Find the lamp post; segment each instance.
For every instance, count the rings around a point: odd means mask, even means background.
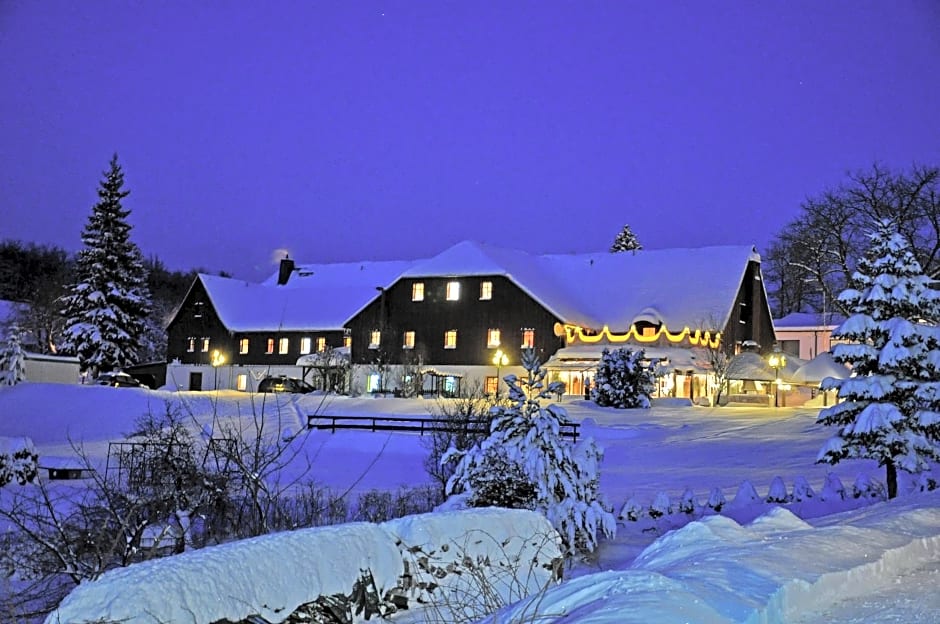
[[[779,392],[780,386],[779,369],[786,365],[786,357],[779,349],[776,345],[773,351],[768,358],[768,363],[770,367],[774,369],[775,375],[774,385],[775,389],[774,394],[774,406],[775,408],[779,407]]]
[[[496,379],[497,377],[496,398],[499,399],[500,368],[508,364],[508,358],[504,352],[499,348],[495,353],[493,359],[493,363],[496,367]]]
[[[211,364],[214,370],[214,386],[217,392],[218,388],[218,368],[225,363],[225,356],[218,350],[212,351]]]

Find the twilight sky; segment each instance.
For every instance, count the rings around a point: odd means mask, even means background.
[[[172,268],[225,270],[248,280],[268,276],[276,250],[286,249],[300,262],[429,257],[459,240],[470,239],[537,252],[605,251],[626,222],[647,248],[755,243],[760,251],[795,214],[801,201],[845,180],[845,174],[879,163],[902,170],[914,163],[940,165],[940,3],[928,1],[703,2],[415,1],[391,2],[165,2],[1,0],[0,19],[0,237],[77,248],[102,172],[115,151],[125,168],[134,238],[146,256],[157,255]]]

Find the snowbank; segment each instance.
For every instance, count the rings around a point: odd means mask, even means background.
[[[551,576],[553,562],[560,557],[557,536],[545,518],[532,511],[484,509],[412,516],[380,525],[364,523],[300,530],[255,538],[158,559],[107,572],[97,580],[77,586],[46,619],[47,624],[116,621],[138,624],[236,622],[257,614],[270,622],[281,622],[297,608],[322,596],[349,594],[364,569],[370,570],[380,595],[394,587],[414,596],[422,577],[453,590],[460,574],[447,579],[432,577],[428,565],[448,566],[477,564],[481,573],[493,579],[492,586],[514,591],[510,596],[517,600],[544,586]],[[509,568],[526,572],[517,580],[506,573]],[[401,587],[406,571],[414,582],[408,587]],[[416,566],[419,558],[429,563]]]
[[[300,605],[314,601],[318,596],[350,592],[362,569],[369,568],[378,587],[393,587],[402,571],[402,564],[398,549],[385,530],[374,524],[356,523],[339,526],[301,530],[259,537],[141,563],[107,572],[97,580],[77,586],[46,619],[47,624],[111,621],[146,624],[179,623],[208,623],[222,620],[239,621],[258,614],[270,622],[281,622]]]
[[[757,623],[790,621],[832,603],[865,595],[886,581],[940,560],[940,492],[933,492],[830,517],[813,526],[778,507],[745,527],[724,516],[709,516],[664,536],[645,549],[630,569],[582,576],[504,610],[491,622],[511,620],[524,614],[541,622],[590,621],[595,624],[641,622]]]

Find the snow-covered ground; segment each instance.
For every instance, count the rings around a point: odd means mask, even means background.
[[[882,472],[870,462],[852,461],[833,467],[814,463],[829,432],[815,424],[815,409],[708,408],[659,403],[649,410],[602,409],[582,400],[565,400],[570,416],[605,449],[600,489],[616,512],[630,498],[647,508],[662,491],[674,502],[689,488],[701,505],[715,487],[730,501],[720,517],[711,516],[691,524],[684,513],[620,524],[617,538],[602,544],[595,560],[567,571],[569,582],[543,596],[540,603],[579,614],[564,621],[623,622],[625,612],[636,621],[845,621],[885,621],[879,613],[899,613],[902,621],[926,622],[937,607],[935,592],[919,591],[939,579],[940,499],[936,494],[909,494],[913,484],[904,479],[898,502],[870,504],[865,499],[819,500],[828,472],[838,476],[849,490],[860,473],[883,479]],[[284,429],[299,430],[310,413],[362,415],[384,414],[427,416],[430,401],[419,400],[304,396],[266,396],[237,393],[176,393],[130,389],[26,383],[0,392],[0,436],[30,436],[42,458],[62,460],[74,454],[73,445],[80,444],[91,457],[103,462],[109,442],[133,433],[138,417],[178,407],[207,432],[217,423],[263,412],[279,414]],[[425,452],[416,433],[310,431],[303,445],[313,467],[308,477],[337,491],[360,492],[430,482],[422,465]],[[780,476],[790,492],[796,479],[804,477],[818,496],[753,522],[773,506],[732,502],[743,481],[748,480],[764,498],[774,478]]]

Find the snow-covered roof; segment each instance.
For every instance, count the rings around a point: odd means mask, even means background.
[[[407,261],[387,261],[383,262],[343,263],[297,266],[286,284],[277,285],[277,274],[259,284],[235,279],[202,274],[199,277],[206,289],[216,311],[224,325],[231,331],[270,331],[341,330],[353,311],[364,306],[377,295],[377,288],[389,286],[411,263]]]
[[[637,321],[644,320],[665,324],[668,328],[699,327],[715,322],[723,329],[730,314],[749,260],[761,261],[759,256],[751,246],[728,246],[643,250],[633,253],[603,253],[559,255],[534,255],[516,250],[507,250],[466,240],[425,261],[416,263],[402,274],[402,278],[500,275],[510,279],[558,318],[566,322],[599,329],[606,325],[615,331],[625,331]]]
[[[793,374],[789,380],[795,383],[814,384],[818,384],[825,378],[830,377],[841,379],[846,379],[851,376],[851,372],[846,366],[835,361],[831,353],[827,352],[823,352],[808,362],[799,367]]]
[[[791,330],[817,330],[821,328],[832,329],[842,323],[846,319],[843,315],[829,312],[824,315],[819,313],[813,313],[795,312],[787,315],[779,319],[774,319],[773,322],[775,329]]]
[[[728,379],[738,380],[773,381],[777,378],[785,382],[790,381],[797,370],[805,364],[804,360],[786,353],[784,366],[780,367],[778,373],[771,368],[766,359],[756,352],[744,352],[734,356],[729,363],[726,374]]]
[[[511,280],[563,322],[599,329],[606,325],[613,331],[626,331],[637,321],[646,320],[677,329],[715,325],[711,330],[725,327],[749,260],[761,260],[754,248],[747,246],[727,246],[566,255],[537,255],[466,241],[450,247],[431,259],[419,260],[296,265],[285,285],[279,285],[277,272],[261,284],[209,275],[199,275],[224,325],[232,331],[264,331],[337,330],[371,302],[382,288],[390,288],[397,280],[427,277],[503,276]]]
[[[665,369],[669,371],[676,370],[684,371],[689,370],[706,373],[711,368],[704,350],[676,347],[644,346],[621,344],[595,343],[593,344],[575,344],[560,349],[544,363],[544,367],[549,370],[595,370],[605,348],[611,352],[621,348],[636,350],[642,349],[646,357],[650,359],[665,362]]]

